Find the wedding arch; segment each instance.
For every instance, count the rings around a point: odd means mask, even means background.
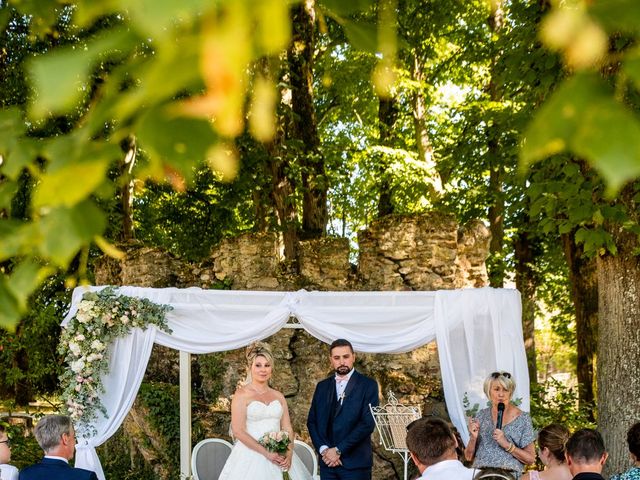
[[[491,372],[498,369],[512,372],[518,380],[514,398],[522,399],[521,408],[529,411],[529,380],[521,324],[521,300],[518,290],[488,288],[415,292],[284,292],[203,290],[199,288],[149,288],[124,286],[115,289],[119,295],[147,299],[156,304],[173,307],[165,316],[171,334],[151,324],[146,330],[134,327],[127,336],[115,339],[108,347],[109,357],[108,371],[102,375],[103,392],[98,394],[105,412],[90,426],[95,435],[78,442],[76,449],[76,466],[95,471],[101,480],[105,477],[95,449],[116,433],[132,406],[143,378],[154,343],[180,351],[180,465],[182,478],[189,478],[191,445],[190,354],[202,354],[236,349],[273,335],[286,325],[291,317],[295,317],[298,326],[326,344],[337,338],[347,338],[352,342],[356,351],[370,353],[404,353],[436,340],[446,404],[450,417],[466,442],[468,438],[463,397],[473,404],[486,402],[482,389],[483,380]],[[84,293],[105,288],[92,286],[75,288],[70,310],[62,323],[63,327],[76,315]]]

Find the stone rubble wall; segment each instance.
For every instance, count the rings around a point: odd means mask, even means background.
[[[247,234],[225,240],[213,250],[210,260],[197,265],[185,262],[157,249],[130,245],[123,260],[101,258],[95,264],[95,284],[134,285],[156,287],[175,287],[228,288],[242,290],[292,291],[302,288],[309,290],[355,291],[430,290],[487,286],[488,282],[485,261],[488,255],[490,235],[488,229],[479,220],[460,227],[452,216],[437,214],[416,216],[390,216],[380,219],[358,234],[359,250],[358,267],[351,265],[349,240],[344,238],[324,238],[300,243],[299,274],[292,274],[284,263],[277,235],[268,233]],[[330,374],[327,346],[303,330],[284,329],[268,339],[275,357],[274,387],[282,391],[287,398],[294,428],[303,440],[309,441],[306,425],[306,417],[316,382]],[[358,354],[356,369],[378,380],[384,402],[389,391],[393,391],[401,403],[419,405],[424,412],[446,416],[436,345],[431,343],[403,355]],[[220,366],[212,375],[202,362],[202,356],[193,355],[194,380],[207,407],[194,404],[194,417],[199,419],[207,436],[229,438],[230,397],[245,374],[244,348],[214,355]],[[178,383],[178,353],[156,345],[145,378]],[[374,479],[399,479],[403,477],[403,466],[399,456],[386,451],[375,441]],[[206,392],[218,392],[214,399]]]

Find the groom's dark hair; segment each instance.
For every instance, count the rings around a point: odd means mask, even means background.
[[[344,339],[336,339],[331,343],[330,348],[330,352],[332,352],[334,348],[339,347],[349,347],[352,353],[354,352],[353,346],[352,345],[348,340]]]

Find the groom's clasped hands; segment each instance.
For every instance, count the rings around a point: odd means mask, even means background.
[[[332,448],[328,448],[324,450],[321,456],[324,463],[329,467],[334,467],[342,465],[340,457],[336,451],[336,447]]]

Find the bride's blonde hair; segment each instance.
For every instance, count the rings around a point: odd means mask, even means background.
[[[266,343],[262,342],[255,342],[247,347],[245,355],[247,362],[247,374],[244,380],[241,384],[246,385],[250,384],[252,380],[251,369],[253,363],[258,356],[264,357],[271,365],[273,372],[274,366],[274,361],[270,346]]]

